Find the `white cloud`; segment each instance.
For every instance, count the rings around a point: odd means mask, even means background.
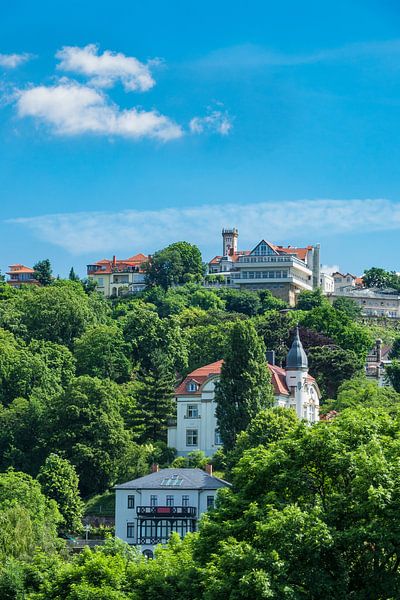
[[[32,58],[32,54],[26,53],[19,54],[13,53],[15,54],[0,54],[0,67],[12,69],[17,67],[26,62]]]
[[[145,64],[141,62],[134,57],[130,57],[123,54],[107,50],[100,54],[98,46],[91,44],[82,48],[74,46],[66,46],[57,52],[56,57],[60,60],[57,69],[88,76],[91,84],[100,87],[112,87],[117,81],[121,81],[126,91],[146,91],[153,87],[155,83],[149,68],[155,61]]]
[[[349,44],[340,47],[324,49],[302,54],[293,54],[277,52],[255,44],[245,44],[217,49],[195,62],[193,66],[201,68],[221,70],[226,69],[254,69],[268,67],[294,67],[300,65],[345,61],[366,60],[377,59],[391,63],[397,67],[400,50],[400,39],[377,42],[365,42]]]
[[[326,274],[331,275],[336,272],[340,272],[340,266],[337,264],[333,264],[335,265],[321,265],[321,273],[325,273]]]
[[[181,127],[168,118],[155,111],[144,111],[134,108],[127,110],[122,110],[114,104],[101,92],[87,86],[80,85],[73,81],[61,80],[58,84],[50,87],[40,86],[20,91],[17,101],[18,113],[20,117],[32,117],[48,125],[54,133],[61,135],[76,135],[86,133],[121,136],[136,139],[147,137],[166,141],[181,137],[183,133]]]
[[[18,218],[8,222],[28,228],[41,240],[56,245],[74,254],[100,254],[116,251],[131,253],[136,251],[151,252],[177,240],[185,239],[200,246],[206,258],[219,247],[220,231],[223,227],[235,226],[239,228],[241,248],[252,247],[259,239],[266,238],[275,243],[289,243],[293,245],[318,242],[321,236],[342,233],[358,234],[379,231],[400,230],[400,203],[382,199],[369,200],[306,200],[271,203],[210,205],[178,209],[174,208],[158,210],[128,210],[114,213],[96,212],[86,212],[71,214],[58,214],[27,218]]]
[[[212,110],[204,117],[195,117],[191,119],[189,126],[192,133],[200,134],[206,132],[215,132],[226,136],[232,128],[232,121],[227,112],[219,110]]]

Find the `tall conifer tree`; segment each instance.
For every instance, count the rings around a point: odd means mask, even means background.
[[[150,357],[151,366],[142,370],[139,376],[140,388],[138,396],[138,410],[142,417],[144,424],[144,429],[142,437],[143,441],[166,441],[166,435],[168,420],[175,415],[175,406],[173,398],[174,393],[175,375],[169,357],[163,352],[159,350],[155,350]]]
[[[225,447],[228,451],[234,447],[237,434],[241,431],[245,430],[252,418],[257,415],[259,411],[272,405],[274,398],[270,375],[266,361],[264,343],[258,336],[254,327],[250,321],[237,321],[230,332],[220,380],[216,387],[215,399],[217,404],[216,413],[219,429]]]

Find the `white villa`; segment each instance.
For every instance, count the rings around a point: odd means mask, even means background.
[[[176,449],[179,456],[184,456],[194,450],[202,450],[208,456],[212,456],[222,444],[215,414],[215,384],[219,379],[223,361],[221,360],[200,368],[190,373],[176,389],[175,394],[177,410],[176,417],[176,423],[168,427],[168,446]],[[275,405],[295,410],[299,418],[305,419],[311,423],[319,420],[319,408],[320,392],[316,381],[308,372],[308,360],[300,340],[298,329],[286,360],[286,370],[268,362],[275,394]]]
[[[212,475],[212,466],[207,464],[208,472],[198,469],[171,468],[159,470],[157,465],[153,465],[153,473],[122,484],[116,485],[115,536],[132,545],[139,546],[146,556],[153,557],[154,545],[166,543],[172,532],[176,532],[183,538],[187,533],[196,531],[198,522],[201,515],[214,505],[218,489],[230,486],[228,482]]]

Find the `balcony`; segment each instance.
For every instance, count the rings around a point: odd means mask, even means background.
[[[174,518],[181,517],[192,518],[196,518],[196,508],[188,506],[137,506],[137,516],[140,518],[154,517],[163,518]]]

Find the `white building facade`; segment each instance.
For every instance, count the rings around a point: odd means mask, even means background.
[[[196,531],[199,519],[202,514],[214,506],[215,501],[218,490],[223,487],[230,487],[229,483],[200,469],[176,469],[170,468],[155,471],[149,475],[115,486],[116,496],[115,519],[115,536],[132,545],[139,546],[146,556],[152,557],[155,544],[166,544],[172,532],[176,532],[183,538],[187,533]]]
[[[393,289],[363,288],[355,288],[351,286],[349,287],[343,287],[332,296],[332,300],[343,297],[351,299],[360,306],[362,315],[369,317],[383,317],[395,319],[400,318],[400,296],[399,292]]]
[[[238,289],[251,290],[268,289],[276,296],[294,306],[296,302],[297,295],[303,290],[312,291],[320,286],[320,245],[299,248],[290,246],[284,247],[262,240],[250,251],[242,251],[237,249],[238,237],[238,229],[222,229],[223,255],[214,257],[208,264],[209,274],[218,274],[223,276],[227,285]]]
[[[223,361],[221,360],[195,370],[187,376],[175,391],[176,407],[176,422],[168,427],[168,446],[176,449],[178,456],[185,456],[195,450],[201,450],[208,456],[212,456],[222,445],[222,440],[219,433],[217,420],[215,414],[216,407],[215,398],[215,385],[219,379]],[[319,420],[319,409],[320,391],[314,378],[308,374],[308,361],[300,340],[298,330],[296,334],[287,358],[286,370],[272,364],[268,364],[274,389],[276,406],[293,409],[299,417],[313,423]]]

